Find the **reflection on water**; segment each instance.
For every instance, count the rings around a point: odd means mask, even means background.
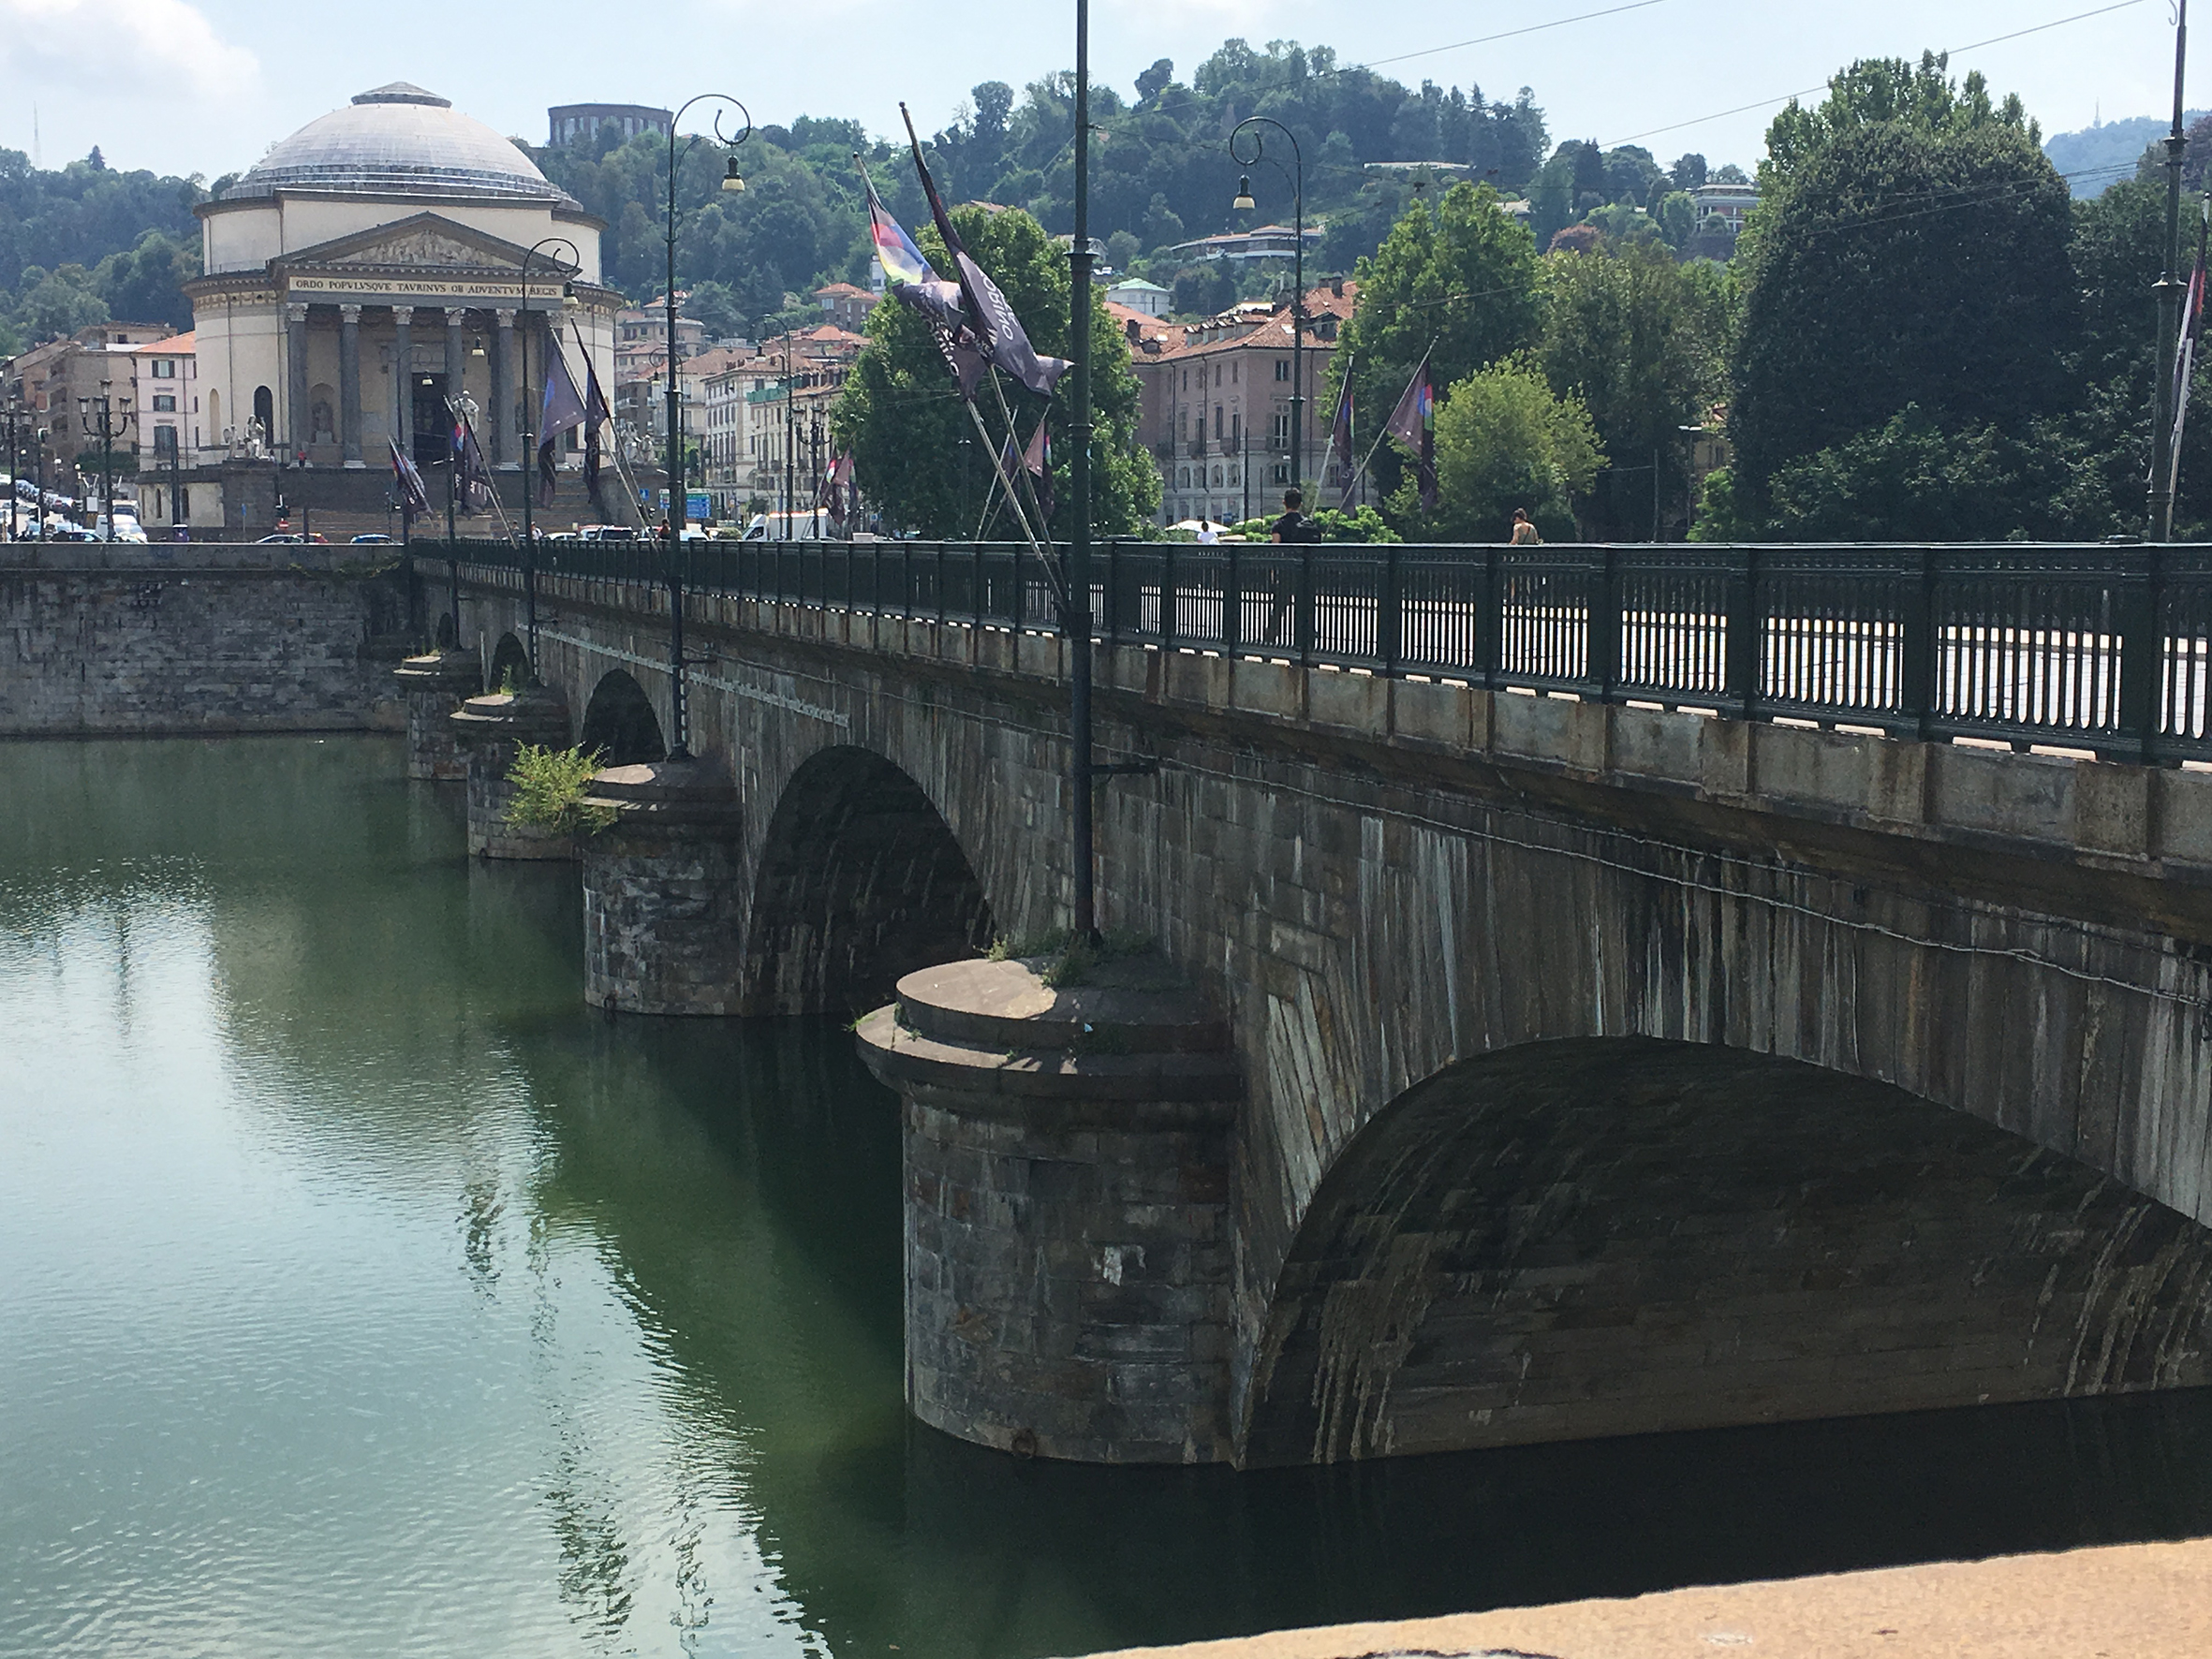
[[[895,1111],[833,1026],[604,1021],[581,1006],[573,871],[468,864],[450,798],[401,779],[397,743],[365,739],[0,746],[0,1653],[789,1653],[1013,1656],[1924,1558],[2212,1530],[2212,1398],[2204,1394],[1567,1446],[1315,1472],[1107,1471],[1011,1461],[910,1426],[899,1406],[897,1154]]]

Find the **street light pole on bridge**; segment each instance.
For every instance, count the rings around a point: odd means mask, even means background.
[[[713,123],[713,138],[729,152],[721,190],[739,194],[746,188],[733,152],[752,135],[753,125],[745,105],[726,94],[701,94],[679,106],[669,125],[665,303],[668,384],[666,394],[666,472],[668,499],[666,559],[671,608],[671,738],[669,759],[689,760],[686,668],[684,639],[684,534],[686,517],[687,478],[682,425],[675,261],[677,232],[677,178],[683,158],[704,135],[697,135],[679,151],[677,126],[683,115],[698,102],[727,104],[744,117],[744,130],[734,137],[723,133],[719,110]]]
[[[2166,142],[2168,181],[2164,272],[2154,289],[2158,306],[2157,421],[2152,460],[2148,540],[2160,543],[2171,539],[2175,491],[2175,433],[2179,414],[2179,389],[2175,384],[2185,281],[2180,276],[2180,211],[2187,144],[2184,100],[2187,31],[2187,0],[2176,0],[2176,39],[2172,129]]]

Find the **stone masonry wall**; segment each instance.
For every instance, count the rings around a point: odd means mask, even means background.
[[[405,653],[405,595],[396,574],[210,562],[242,554],[301,553],[311,550],[176,548],[162,561],[138,547],[133,560],[94,549],[111,568],[55,568],[65,551],[85,543],[39,550],[48,564],[26,569],[12,548],[0,566],[0,736],[165,735],[402,727],[406,717],[391,670]]]

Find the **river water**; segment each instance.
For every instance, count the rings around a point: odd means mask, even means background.
[[[897,1117],[833,1023],[607,1022],[582,1006],[574,871],[470,863],[452,791],[406,782],[396,741],[369,739],[0,744],[0,1654],[775,1654],[1019,1656],[1948,1556],[2212,1531],[2212,1394],[1539,1447],[1313,1472],[1107,1471],[1014,1461],[914,1427],[900,1409]]]

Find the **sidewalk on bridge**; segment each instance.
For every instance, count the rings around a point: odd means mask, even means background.
[[[1796,1659],[2205,1659],[2212,1654],[2212,1538],[2177,1543],[2120,1546],[1670,1592],[1627,1600],[1596,1600],[1416,1621],[1336,1626],[1093,1657],[1163,1659],[1453,1659],[1480,1654],[1512,1659],[1701,1659],[1735,1652]]]

